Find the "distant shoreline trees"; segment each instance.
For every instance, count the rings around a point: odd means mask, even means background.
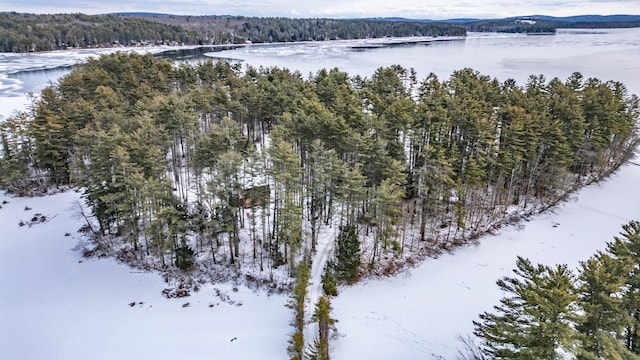
[[[463,27],[453,24],[399,21],[312,19],[240,17],[143,16],[110,14],[103,15],[66,14],[40,15],[5,12],[0,14],[0,52],[16,52],[16,53],[98,47],[153,45],[204,45],[279,42],[284,42],[419,36],[463,36],[467,33]]]
[[[337,275],[348,282],[367,272],[393,273],[396,267],[430,253],[450,249],[518,217],[550,207],[579,187],[605,177],[630,158],[637,144],[638,98],[629,94],[622,83],[585,79],[577,72],[564,81],[532,75],[522,88],[512,80],[500,82],[470,69],[457,70],[445,81],[431,74],[419,83],[413,70],[395,66],[378,69],[370,78],[352,77],[336,69],[319,71],[308,79],[286,69],[246,67],[221,61],[178,65],[147,55],[118,53],[91,59],[43,91],[32,112],[10,117],[0,124],[0,186],[24,195],[51,186],[78,186],[97,223],[95,243],[99,249],[116,249],[145,266],[182,267],[206,265],[239,268],[249,266],[270,279],[273,269],[282,267],[292,274],[301,255],[315,249],[319,234],[334,233],[338,241]]]

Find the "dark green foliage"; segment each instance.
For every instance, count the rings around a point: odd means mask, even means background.
[[[523,88],[510,79],[502,83],[467,68],[455,72],[444,82],[432,74],[419,84],[414,71],[397,66],[378,69],[371,78],[351,77],[337,69],[323,70],[306,80],[300,73],[278,68],[245,69],[222,61],[176,66],[152,56],[117,53],[88,61],[43,91],[32,112],[6,123],[0,134],[2,153],[0,183],[13,191],[25,193],[51,185],[77,185],[83,187],[84,197],[99,224],[102,246],[111,247],[114,236],[131,246],[136,257],[154,256],[173,260],[176,245],[186,241],[199,259],[206,252],[214,262],[237,266],[247,232],[253,245],[251,260],[263,270],[288,265],[291,274],[302,252],[315,251],[319,235],[335,220],[344,225],[337,239],[335,279],[350,282],[358,280],[361,257],[367,256],[371,270],[381,272],[379,260],[403,259],[407,252],[447,248],[505,221],[506,211],[531,211],[558,201],[579,185],[602,178],[624,163],[638,142],[635,130],[640,102],[619,83],[586,79],[575,73],[565,82],[533,75]],[[374,242],[363,255],[359,235],[365,235]],[[405,236],[418,228],[421,236]]]
[[[572,275],[565,265],[552,268],[540,265],[534,266],[526,259],[518,258],[515,278],[505,277],[497,282],[500,289],[510,295],[500,300],[502,305],[494,307],[498,314],[486,313],[480,315],[481,322],[474,322],[476,335],[484,338],[486,346],[484,350],[488,356],[501,359],[558,359],[563,358],[557,350],[570,348],[572,336],[572,310],[577,298],[573,290]]]
[[[307,288],[309,284],[311,265],[305,260],[301,260],[295,270],[295,281],[290,300],[287,306],[293,310],[294,314],[294,318],[291,324],[294,328],[294,333],[289,342],[288,352],[291,359],[300,360],[304,360],[304,342],[303,333],[305,325],[304,310],[307,294]]]
[[[499,287],[509,295],[501,300],[501,305],[495,307],[496,313],[482,313],[479,322],[474,322],[476,335],[483,339],[482,351],[490,358],[511,359],[551,359],[566,358],[571,355],[578,359],[639,359],[638,343],[638,277],[640,241],[640,222],[633,221],[623,226],[621,235],[608,244],[606,252],[600,252],[581,264],[579,275],[576,280],[564,265],[551,268],[542,265],[534,266],[527,260],[518,257],[516,277],[505,277],[497,282]]]
[[[388,36],[400,37],[413,36],[440,36],[444,35],[455,36],[464,36],[466,31],[460,26],[440,23],[428,22],[357,20],[316,19],[267,18],[246,18],[238,32],[247,39],[257,43],[268,42],[317,41],[344,39],[378,38]]]
[[[190,268],[194,263],[194,252],[188,245],[184,244],[175,249],[175,265],[179,268],[185,270]]]
[[[540,33],[555,33],[557,28],[562,27],[563,23],[555,21],[536,19],[533,21],[520,21],[511,18],[507,19],[497,19],[473,21],[463,24],[468,31],[479,32],[493,32],[516,33],[529,33],[533,34]]]
[[[615,237],[613,242],[608,244],[607,250],[613,258],[622,268],[624,280],[622,303],[625,313],[629,320],[624,329],[624,344],[626,349],[635,354],[640,354],[640,222],[633,221],[623,226],[621,236]]]
[[[617,261],[608,254],[604,253],[598,253],[592,258],[582,263],[578,292],[583,313],[578,319],[576,327],[578,334],[578,348],[577,353],[580,359],[598,359],[633,358],[631,353],[625,348],[622,341],[625,329],[631,324],[631,319],[624,307],[624,299],[619,296],[625,285],[626,273],[628,269],[624,263]]]
[[[159,44],[167,42],[186,43],[194,43],[195,33],[188,33],[177,26],[166,25],[146,20],[113,15],[92,16],[81,14],[64,14],[46,15],[21,14],[15,13],[0,13],[0,52],[25,52],[57,50],[78,47],[112,46],[116,44],[129,46],[146,43]]]
[[[308,356],[309,360],[329,360],[329,331],[336,321],[330,316],[331,308],[330,299],[326,296],[321,296],[316,305],[312,320],[317,321],[319,330],[318,337],[315,341]]]
[[[338,296],[337,287],[337,281],[335,277],[335,267],[334,262],[328,261],[325,266],[321,279],[323,291],[325,295],[332,296]]]
[[[335,272],[338,279],[351,283],[357,279],[359,269],[361,262],[361,258],[360,241],[356,232],[356,225],[345,225],[340,227],[340,231],[336,240],[336,255]]]
[[[38,188],[38,182],[43,179],[34,179],[29,168],[34,161],[34,145],[30,130],[28,113],[18,113],[0,122],[0,160],[0,188],[6,189],[10,192],[22,195],[29,195],[33,190]]]
[[[401,22],[366,20],[299,19],[286,18],[228,17],[192,17],[202,21],[190,21],[190,17],[179,16],[163,17],[149,17],[130,15],[101,15],[67,14],[41,15],[6,12],[0,14],[0,52],[23,52],[46,51],[80,47],[130,46],[141,45],[176,44],[200,45],[244,43],[245,41],[266,42],[315,41],[321,40],[376,38],[388,36],[464,36],[467,32],[459,25],[439,23]]]
[[[479,32],[532,33],[533,34],[540,33],[544,34],[555,33],[556,29],[569,28],[586,29],[609,28],[627,28],[640,26],[640,22],[637,17],[631,16],[626,17],[613,15],[609,16],[582,16],[564,18],[542,17],[528,17],[520,19],[509,18],[501,19],[491,19],[472,21],[465,23],[464,26],[468,31]]]

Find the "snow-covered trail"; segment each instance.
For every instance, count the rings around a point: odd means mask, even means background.
[[[318,242],[316,249],[316,254],[314,255],[311,270],[310,283],[308,288],[307,299],[305,310],[305,317],[307,324],[304,333],[304,337],[308,350],[318,336],[318,329],[317,322],[312,322],[312,317],[315,311],[315,307],[319,299],[323,295],[322,280],[322,275],[326,264],[333,254],[335,242],[332,235],[334,231],[327,231],[319,235]]]
[[[415,268],[403,272],[392,278],[371,279],[351,287],[339,289],[341,294],[333,300],[333,316],[339,320],[337,327],[341,337],[331,343],[332,358],[337,360],[358,358],[381,359],[455,359],[457,350],[462,345],[457,336],[471,334],[473,330],[472,321],[478,319],[478,314],[492,309],[503,295],[494,282],[503,276],[511,276],[518,255],[530,258],[532,262],[550,265],[564,263],[574,269],[622,231],[621,226],[632,220],[640,220],[640,166],[627,164],[604,182],[586,187],[558,206],[525,222],[504,228],[495,235],[481,237],[479,245],[459,249],[453,254],[445,254],[436,259],[429,259]]]

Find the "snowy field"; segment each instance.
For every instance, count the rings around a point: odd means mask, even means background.
[[[80,195],[71,191],[51,196],[35,198],[16,198],[0,195],[0,203],[7,201],[0,210],[0,320],[0,360],[54,359],[256,359],[256,354],[265,359],[285,359],[291,312],[285,307],[286,297],[254,292],[240,285],[235,292],[232,284],[204,286],[199,292],[187,298],[167,299],[160,293],[167,286],[157,274],[135,271],[110,259],[83,259],[77,248],[79,240],[75,235],[80,225],[69,208]],[[36,213],[44,215],[47,222],[19,227],[20,220],[28,223]]]

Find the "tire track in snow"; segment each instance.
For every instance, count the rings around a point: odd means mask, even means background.
[[[306,324],[304,333],[305,345],[306,351],[310,350],[318,333],[318,328],[317,323],[311,321],[315,308],[316,304],[323,293],[321,277],[326,263],[334,250],[334,242],[329,236],[325,242],[316,253],[313,258],[310,281],[308,291],[307,301],[305,313]]]

